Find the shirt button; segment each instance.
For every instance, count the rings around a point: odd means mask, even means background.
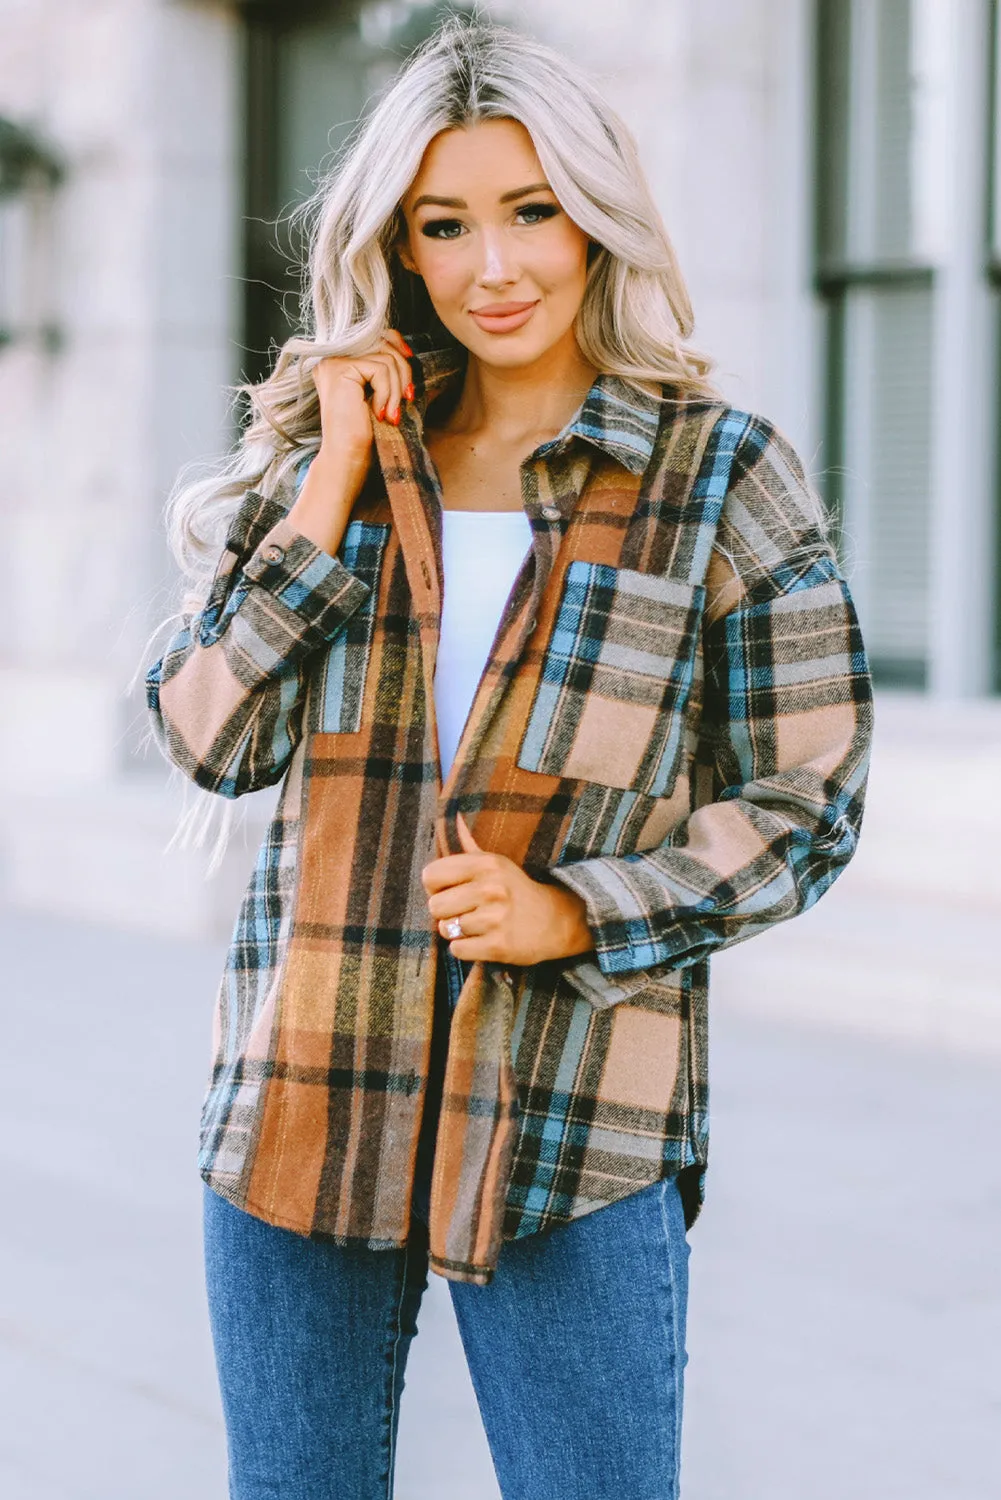
[[[559,509],[551,506],[544,506],[541,512],[542,516],[548,521],[557,521],[562,518]]]
[[[265,560],[270,563],[274,564],[278,564],[284,561],[285,555],[284,549],[277,545],[273,544],[265,548],[263,554]]]

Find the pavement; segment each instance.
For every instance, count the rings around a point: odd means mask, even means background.
[[[997,951],[1001,922],[1001,801],[996,794],[1001,715],[991,712],[961,740],[947,714],[915,727],[892,707],[885,713],[866,830],[857,860],[813,911],[715,959],[711,1002],[712,1152],[706,1207],[693,1230],[682,1496],[698,1500],[996,1500],[1001,1487],[1001,995]],[[0,911],[0,1022],[8,1064],[0,1091],[0,1493],[4,1500],[224,1500],[224,1444],[201,1278],[195,1132],[209,1049],[210,1012],[225,941],[176,939],[7,908]],[[499,1500],[445,1285],[432,1276],[407,1376],[397,1470],[397,1500]]]
[[[713,1158],[704,1213],[694,1229],[683,1496],[696,1500],[994,1500],[1001,1471],[1001,1165],[1001,1048],[987,1026],[980,1045],[970,1019],[943,1034],[922,1019],[905,1035],[897,1001],[872,1008],[864,1028],[864,994],[906,990],[901,971],[924,984],[925,964],[903,949],[860,963],[847,940],[871,941],[872,899],[835,901],[835,891],[800,922],[799,945],[828,954],[818,996],[775,932],[719,957],[713,1005]],[[8,911],[0,915],[4,967],[3,1032],[9,1064],[0,1095],[0,1142],[5,1210],[0,1245],[0,1490],[6,1500],[222,1500],[226,1492],[223,1437],[202,1292],[194,1140],[221,944],[183,942]],[[498,1493],[443,1282],[433,1276],[407,1375],[398,1464],[397,1500],[497,1500]],[[855,977],[847,1019],[831,1016],[838,969]]]

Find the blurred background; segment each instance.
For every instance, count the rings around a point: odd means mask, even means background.
[[[591,68],[632,128],[693,293],[699,345],[714,354],[727,397],[772,418],[795,443],[832,512],[877,679],[877,739],[864,836],[855,862],[816,910],[719,958],[714,967],[713,1166],[693,1248],[684,1493],[689,1500],[989,1499],[1001,1490],[1001,1174],[996,1147],[1001,1116],[1001,413],[997,375],[1001,257],[1001,22],[991,0],[496,0],[480,9],[555,45]],[[311,190],[318,166],[445,7],[416,0],[0,0],[0,494],[6,562],[0,594],[0,758],[8,791],[0,810],[0,1006],[8,1063],[0,1096],[0,1492],[9,1500],[205,1500],[225,1494],[224,1447],[201,1290],[195,1136],[215,982],[268,799],[248,798],[221,871],[206,880],[204,852],[165,851],[186,796],[147,745],[142,698],[127,688],[176,592],[160,517],[181,465],[222,453],[239,434],[228,385],[261,375],[296,321],[295,243],[276,220]],[[397,1494],[403,1500],[496,1500],[497,1491],[442,1283],[430,1288],[405,1399]],[[751,1154],[764,1113],[781,1122],[773,1159]]]

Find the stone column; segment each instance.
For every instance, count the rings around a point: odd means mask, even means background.
[[[65,176],[54,203],[54,303],[62,338],[56,353],[17,344],[0,353],[0,491],[8,564],[0,597],[0,700],[5,705],[0,764],[7,792],[0,828],[3,883],[15,899],[137,921],[181,869],[165,875],[159,855],[174,815],[159,757],[141,762],[135,752],[145,726],[141,699],[124,696],[153,623],[170,608],[168,564],[161,522],[162,502],[183,463],[222,451],[232,438],[223,387],[235,378],[239,213],[238,25],[231,7],[160,0],[0,0],[0,111],[36,129],[64,160]]]

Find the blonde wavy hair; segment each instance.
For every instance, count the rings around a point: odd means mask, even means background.
[[[643,172],[633,135],[584,70],[551,48],[478,16],[451,15],[416,49],[348,139],[311,198],[292,215],[305,227],[309,252],[302,279],[301,333],[287,339],[265,380],[231,388],[249,398],[250,419],[236,448],[207,478],[177,484],[168,501],[168,537],[187,582],[192,607],[205,593],[232,515],[249,488],[272,494],[321,440],[319,402],[309,369],[327,355],[352,356],[372,349],[387,326],[399,327],[404,336],[439,335],[441,344],[455,343],[435,315],[420,278],[405,269],[394,249],[405,229],[400,204],[432,139],[441,132],[496,118],[516,119],[528,130],[549,183],[567,213],[593,242],[584,295],[573,330],[587,361],[644,389],[667,381],[679,401],[718,398],[708,378],[711,362],[687,344],[693,328],[692,308],[677,258]]]

